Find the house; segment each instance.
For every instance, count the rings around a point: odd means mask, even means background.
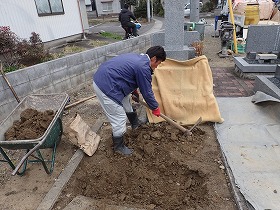
[[[114,14],[118,14],[121,10],[121,1],[119,0],[95,0],[96,8],[98,15],[99,16],[110,15]]]
[[[19,38],[29,39],[33,31],[39,34],[46,47],[50,47],[67,41],[79,38],[83,35],[88,32],[89,28],[86,11],[85,0],[13,0],[0,0],[0,26],[8,26]]]

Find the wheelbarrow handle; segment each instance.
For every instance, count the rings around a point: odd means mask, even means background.
[[[21,160],[15,168],[12,173],[13,176],[16,175],[21,166],[23,165],[24,161],[26,161],[27,158],[43,144],[40,142],[36,145],[36,146],[32,148],[29,152],[25,154]]]

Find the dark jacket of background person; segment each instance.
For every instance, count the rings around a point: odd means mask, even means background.
[[[132,12],[125,8],[123,8],[119,14],[119,21],[120,21],[122,26],[128,26],[128,22],[129,24],[132,18],[135,22],[136,21],[136,17],[134,16]]]

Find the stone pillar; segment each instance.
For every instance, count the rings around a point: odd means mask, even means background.
[[[184,5],[184,1],[180,0],[168,0],[164,2],[165,6],[165,46],[166,50],[183,50],[184,40],[184,10],[183,12]]]
[[[189,54],[191,53],[189,52],[194,50],[187,47],[189,46],[185,45],[184,45],[184,0],[168,0],[164,2],[165,14],[165,50],[167,54],[167,57],[170,58],[178,60],[186,60],[190,58],[190,57],[194,57],[194,53]]]
[[[199,0],[190,0],[190,22],[196,22],[196,24],[199,20],[199,13],[200,7]]]

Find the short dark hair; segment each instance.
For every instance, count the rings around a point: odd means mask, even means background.
[[[124,8],[127,9],[129,8],[129,5],[128,4],[124,4]]]
[[[149,57],[152,58],[152,57],[156,56],[156,60],[158,60],[165,61],[166,59],[166,53],[163,47],[161,46],[155,46],[151,47],[147,50],[146,55],[147,53]]]

